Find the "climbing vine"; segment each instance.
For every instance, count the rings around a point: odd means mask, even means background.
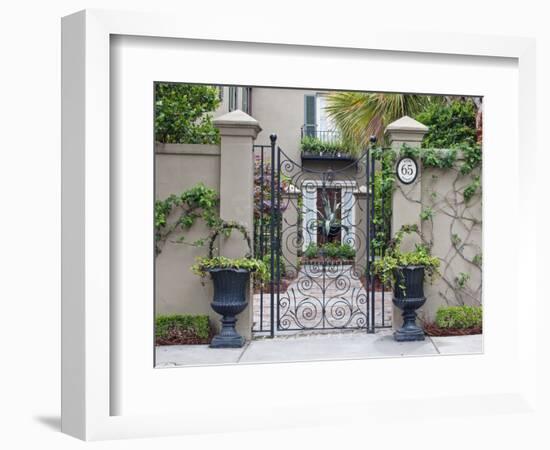
[[[209,229],[213,229],[219,226],[221,222],[218,214],[219,196],[215,190],[206,186],[201,182],[178,195],[172,194],[163,200],[156,200],[155,205],[155,246],[157,255],[160,253],[168,238],[178,232],[181,234],[174,242],[179,243],[185,243],[185,235],[181,233],[190,229],[198,219],[202,219]],[[204,245],[206,237],[188,243],[191,245],[198,246]]]
[[[429,179],[423,181],[422,208],[420,214],[422,229],[419,233],[423,243],[430,251],[434,245],[434,222],[440,214],[447,218],[451,246],[448,252],[440,257],[442,263],[441,276],[443,288],[438,294],[450,305],[480,303],[482,278],[482,254],[480,246],[474,243],[481,232],[481,174],[482,154],[480,145],[469,142],[447,149],[411,147],[405,144],[398,148],[386,148],[378,147],[373,150],[373,156],[379,161],[380,169],[374,181],[375,195],[377,199],[384,197],[384,203],[390,205],[394,189],[399,189],[405,198],[412,202],[418,202],[409,196],[411,187],[396,183],[395,164],[400,157],[407,156],[421,161],[424,169],[431,168]],[[392,211],[388,207],[384,214],[375,207],[375,221],[385,224],[383,228],[389,231]],[[388,242],[387,232],[384,236],[376,234],[372,244],[374,248],[380,247],[383,241]],[[478,282],[473,286],[472,272],[479,272]],[[465,268],[458,272],[452,268],[456,265]],[[453,173],[449,182],[448,173]],[[455,265],[457,258],[461,262]]]

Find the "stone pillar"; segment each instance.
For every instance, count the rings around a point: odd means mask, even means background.
[[[396,176],[396,189],[394,190],[392,202],[392,236],[404,225],[411,225],[416,224],[421,231],[421,221],[420,217],[422,206],[421,199],[421,176],[422,172],[421,161],[417,160],[418,170],[418,174],[416,180],[410,184],[402,184]],[[388,125],[385,131],[386,139],[392,148],[399,149],[405,144],[410,147],[420,147],[423,138],[428,131],[428,127],[406,115]],[[407,235],[403,240],[401,246],[401,250],[405,252],[414,250],[415,243],[418,243],[418,237],[414,235]],[[399,328],[402,324],[402,319],[400,311],[394,305],[393,310],[393,328]]]
[[[258,121],[240,110],[236,110],[216,118],[213,122],[220,132],[221,138],[220,171],[220,217],[226,221],[234,221],[243,225],[247,228],[250,238],[253,239],[253,215],[254,201],[253,196],[254,174],[254,159],[252,150],[253,142],[261,130]],[[234,230],[230,238],[220,238],[220,254],[232,258],[242,257],[250,251],[240,232]],[[245,311],[238,316],[237,331],[247,339],[250,339],[252,323],[251,286],[248,291],[249,305]]]
[[[299,190],[293,185],[289,185],[287,191],[281,194],[282,221],[281,240],[281,257],[286,266],[287,273],[290,277],[297,276],[298,270],[298,252],[301,248],[298,237],[299,230],[298,215],[299,209],[298,205],[299,195]]]

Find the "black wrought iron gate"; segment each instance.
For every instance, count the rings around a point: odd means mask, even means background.
[[[258,283],[254,286],[253,306],[254,322],[253,331],[273,336],[278,332],[299,330],[364,329],[372,334],[377,328],[391,327],[391,299],[371,273],[371,264],[383,250],[383,241],[378,238],[387,235],[387,223],[383,219],[385,206],[383,196],[376,197],[376,163],[372,149],[367,149],[358,157],[331,155],[318,155],[298,163],[276,145],[276,135],[270,135],[271,144],[253,146],[256,167],[255,176],[254,256],[265,260],[270,272],[270,281],[262,285]]]

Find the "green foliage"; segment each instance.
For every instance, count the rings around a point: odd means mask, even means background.
[[[482,255],[483,254],[479,253],[474,256],[472,261],[476,266],[481,267],[482,265]]]
[[[349,227],[343,224],[339,218],[338,220],[338,213],[342,208],[342,203],[337,201],[336,196],[333,200],[332,205],[329,198],[324,189],[321,195],[322,206],[321,209],[316,209],[318,219],[308,224],[310,229],[321,228],[327,237],[330,233],[330,230],[336,227],[341,228],[348,232]]]
[[[371,247],[375,252],[380,253],[385,247],[390,238],[392,211],[392,198],[395,187],[395,172],[394,167],[396,155],[393,151],[386,151],[381,147],[374,147],[372,150],[373,157],[380,162],[380,169],[375,171],[373,183],[374,193],[374,213],[372,220],[377,230],[374,237],[371,241]]]
[[[477,137],[476,128],[476,107],[474,103],[471,99],[462,99],[449,102],[432,102],[421,112],[414,118],[430,128],[423,140],[423,147],[444,148],[451,148],[460,145],[475,146]]]
[[[482,155],[481,146],[477,145],[470,146],[462,145],[459,147],[462,151],[464,161],[460,168],[461,175],[466,175],[472,172],[476,168],[480,166],[482,162]]]
[[[205,277],[209,269],[242,269],[254,272],[259,280],[266,281],[270,278],[270,274],[266,264],[262,260],[251,258],[252,246],[251,241],[245,226],[236,222],[229,222],[221,221],[213,230],[209,237],[208,256],[197,258],[196,263],[192,265],[191,270],[196,274],[202,277]],[[221,256],[214,256],[214,244],[219,233],[226,237],[230,236],[233,230],[237,230],[242,234],[243,238],[247,243],[249,251],[243,258],[236,258],[232,259]]]
[[[458,154],[456,148],[424,148],[412,147],[404,143],[397,151],[393,149],[386,150],[395,154],[394,161],[401,157],[409,157],[417,159],[420,159],[424,167],[430,167],[444,169],[451,168],[457,160]]]
[[[286,265],[282,256],[283,255],[279,255],[279,272],[280,276],[285,276],[286,274]],[[271,257],[270,253],[267,253],[262,259],[263,262],[266,266],[268,271],[271,272]],[[277,258],[275,258],[274,263],[274,269],[276,272],[277,268]]]
[[[481,164],[482,159],[480,146],[476,145],[473,146],[461,145],[449,148],[412,147],[404,143],[399,149],[377,147],[373,152],[373,156],[380,161],[385,161],[387,166],[391,166],[391,171],[395,170],[393,166],[397,160],[402,157],[409,157],[421,160],[424,167],[430,167],[444,169],[452,168],[458,160],[460,149],[465,160],[459,169],[464,176],[469,173]]]
[[[210,333],[210,328],[209,317],[206,315],[188,315],[176,314],[174,315],[165,315],[156,317],[155,322],[155,334],[156,338],[166,338],[175,330],[192,332],[197,338],[205,339],[209,337]]]
[[[461,272],[456,278],[455,282],[458,289],[464,289],[466,286],[470,278],[470,274],[469,273]]]
[[[420,216],[420,217],[422,221],[431,220],[433,217],[433,213],[434,215],[433,209],[429,206],[428,206],[422,210]]]
[[[383,93],[347,92],[335,92],[328,96],[325,110],[341,131],[345,142],[349,142],[355,149],[363,149],[369,144],[369,140],[372,135],[377,136],[379,143],[384,141],[384,131],[388,124],[406,115],[413,117],[421,111],[425,110],[426,106],[432,102],[433,97],[425,95],[397,94]]]
[[[164,200],[159,200],[155,202],[155,230],[156,248],[157,254],[160,253],[162,245],[170,235],[176,231],[185,231],[189,229],[193,226],[197,219],[202,218],[209,228],[214,228],[220,224],[218,212],[219,198],[217,192],[213,189],[206,186],[201,182],[178,195],[173,194]],[[174,222],[168,223],[169,216],[175,209],[179,209],[179,215]],[[200,239],[190,244],[200,246],[204,244],[204,239]],[[184,236],[181,236],[176,242],[184,242]]]
[[[451,241],[452,243],[455,247],[461,244],[462,240],[458,234],[454,233],[451,236]]]
[[[457,158],[457,150],[454,148],[421,148],[420,153],[421,159],[424,167],[432,167],[444,169],[453,167],[454,164]]]
[[[348,244],[341,244],[330,242],[319,246],[313,243],[310,243],[304,252],[304,256],[309,259],[313,259],[321,257],[333,259],[350,260],[354,259],[356,253],[354,248]]]
[[[267,265],[263,261],[252,258],[240,258],[232,259],[221,256],[216,256],[214,257],[199,257],[196,262],[191,268],[192,272],[204,278],[210,269],[243,269],[255,273],[258,278],[263,281],[269,281],[270,275]]]
[[[440,260],[436,257],[431,255],[427,247],[422,244],[415,244],[415,251],[402,253],[399,248],[405,234],[418,233],[418,228],[415,224],[409,226],[403,226],[396,234],[393,240],[387,248],[383,257],[374,261],[372,269],[373,274],[378,275],[383,283],[388,286],[395,283],[395,272],[406,266],[423,266],[426,277],[431,280],[439,274]]]
[[[465,305],[463,306],[452,306],[439,308],[436,314],[436,325],[441,328],[457,328],[461,329],[477,327],[482,327],[482,307]]]
[[[480,178],[479,176],[475,176],[472,180],[465,188],[463,192],[463,194],[465,202],[469,202],[473,196],[477,193],[478,189],[480,189],[481,185]]]
[[[177,83],[159,83],[155,83],[155,138],[156,142],[172,143],[209,144],[219,143],[219,130],[213,126],[211,113],[218,107],[220,102],[217,87],[205,85],[201,85]]]
[[[319,251],[319,249],[317,245],[313,243],[310,243],[304,252],[304,256],[309,259],[312,259],[318,257]]]
[[[310,136],[304,136],[301,141],[301,149],[302,153],[307,153],[320,155],[321,154],[336,155],[339,153],[347,154],[350,153],[350,148],[341,141],[324,141],[316,137]]]

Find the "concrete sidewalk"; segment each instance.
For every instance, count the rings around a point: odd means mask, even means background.
[[[426,337],[426,341],[410,342],[395,342],[389,330],[373,334],[361,332],[279,337],[272,339],[259,339],[253,340],[240,349],[212,349],[205,345],[156,346],[156,368],[204,365],[241,364],[287,362],[396,357],[432,355],[469,354],[478,354],[483,352],[483,340],[482,335],[443,337]]]

